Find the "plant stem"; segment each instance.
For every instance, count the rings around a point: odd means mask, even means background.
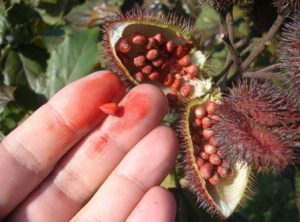
[[[262,41],[257,45],[256,46],[253,51],[248,57],[242,64],[242,67],[241,67],[243,71],[247,69],[257,57],[265,48],[267,43],[272,40],[272,39],[279,29],[283,23],[285,19],[285,18],[283,15],[279,14],[273,24],[264,38],[263,41]]]

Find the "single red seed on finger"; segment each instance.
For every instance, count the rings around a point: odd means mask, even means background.
[[[115,116],[116,115],[119,108],[118,104],[116,103],[106,103],[102,105],[99,108],[100,110],[106,114]]]

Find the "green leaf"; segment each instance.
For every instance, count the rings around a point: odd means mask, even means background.
[[[41,64],[40,64],[36,61],[30,58],[23,55],[24,54],[19,53],[20,60],[21,60],[24,71],[26,75],[27,81],[31,89],[32,89],[36,92],[41,93],[43,92],[45,88],[46,82],[44,71],[44,70]]]
[[[4,84],[7,85],[23,85],[27,84],[27,82],[25,74],[23,68],[22,63],[18,54],[18,53],[12,50],[10,50],[6,60],[4,72]]]
[[[47,92],[44,93],[48,98],[55,94],[57,91],[67,84],[84,76],[88,74],[93,71],[93,67],[97,60],[97,45],[98,41],[99,29],[98,28],[94,28],[84,31],[78,32],[66,37],[64,41],[56,48],[58,49],[52,51],[49,59],[46,73],[47,79]]]
[[[14,99],[14,98],[13,94],[16,88],[14,87],[2,85],[1,87],[0,85],[0,113],[2,113],[7,104]]]

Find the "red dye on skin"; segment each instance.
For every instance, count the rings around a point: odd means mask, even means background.
[[[119,133],[123,132],[139,124],[140,121],[146,116],[149,111],[151,98],[147,94],[139,92],[135,92],[131,94],[129,92],[127,99],[123,102],[118,114],[118,120],[112,125],[113,129],[108,129]]]
[[[109,141],[109,136],[106,134],[102,134],[98,136],[96,136],[89,141],[88,149],[86,149],[86,153],[89,158],[97,158],[100,153],[102,153],[105,147],[108,147]]]

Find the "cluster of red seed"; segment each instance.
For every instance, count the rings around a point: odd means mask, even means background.
[[[230,167],[228,163],[222,156],[218,149],[218,146],[214,138],[213,131],[210,129],[214,121],[218,121],[219,117],[214,114],[216,109],[216,104],[212,101],[207,101],[206,107],[200,106],[195,108],[191,121],[191,131],[193,141],[194,153],[196,157],[198,167],[199,167],[202,177],[212,185],[217,185],[222,179],[232,175],[233,171]]]
[[[191,50],[192,45],[190,43],[180,44],[175,43],[173,40],[167,40],[163,34],[159,33],[152,36],[147,36],[140,33],[136,33],[130,38],[121,37],[117,44],[117,48],[118,55],[122,62],[130,72],[133,77],[139,82],[150,81],[157,81],[166,87],[170,88],[168,96],[170,98],[176,99],[179,92],[182,96],[186,97],[190,96],[193,91],[193,85],[187,82],[187,81],[195,78],[198,74],[198,67],[194,64],[191,63],[191,59],[189,53]]]

